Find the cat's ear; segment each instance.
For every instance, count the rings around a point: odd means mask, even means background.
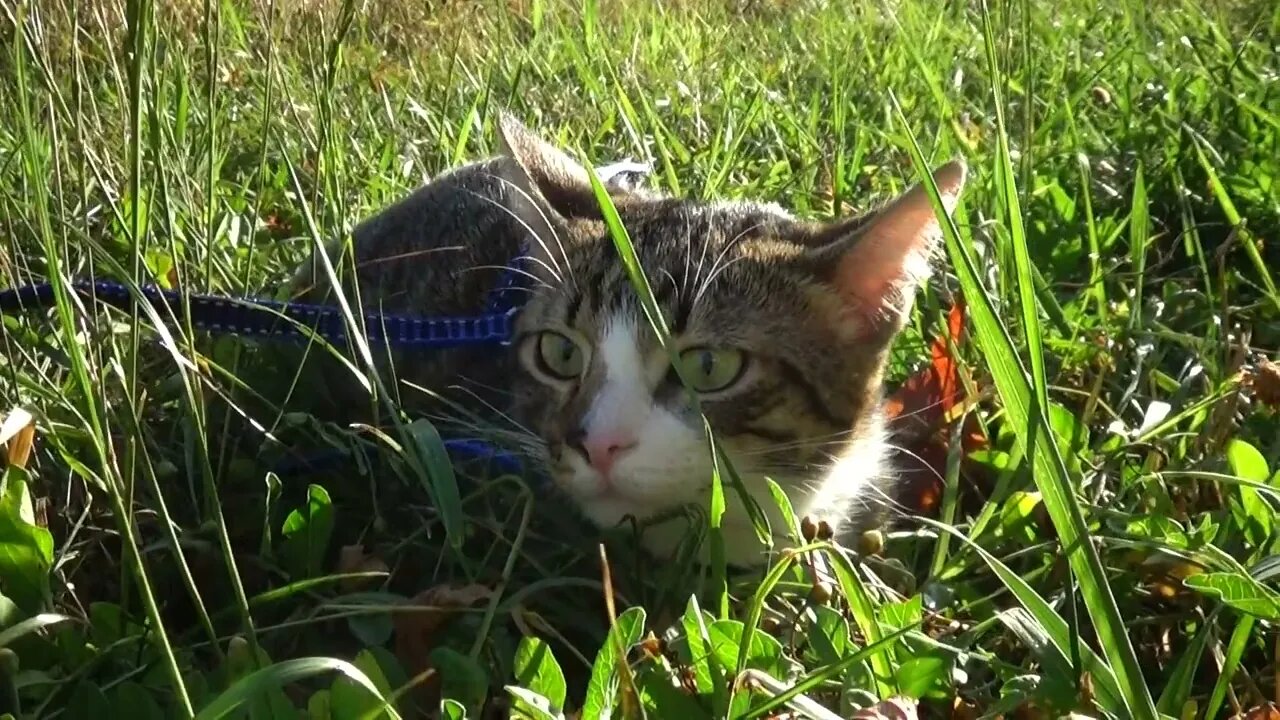
[[[820,275],[837,293],[841,300],[841,320],[853,336],[869,340],[888,340],[904,327],[918,289],[931,273],[932,260],[939,249],[942,236],[941,225],[926,189],[919,183],[872,215],[834,223],[820,230],[815,247],[809,251],[809,259],[815,262]],[[956,159],[936,170],[933,177],[947,215],[953,214],[966,179],[967,169],[963,159]]]
[[[517,178],[511,178],[526,192],[534,192],[534,198],[544,203],[545,209],[565,218],[583,216],[600,217],[599,206],[592,189],[588,170],[564,152],[546,142],[512,115],[504,110],[499,113],[498,129],[499,153],[515,161]],[[611,195],[617,196],[628,191],[624,176],[613,170],[610,175],[601,178]]]

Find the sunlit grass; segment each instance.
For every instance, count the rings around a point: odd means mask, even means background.
[[[377,717],[386,699],[406,718],[429,706],[457,718],[505,698],[535,718],[583,707],[645,710],[650,717],[764,717],[785,705],[805,717],[840,717],[892,695],[923,698],[931,716],[949,716],[956,703],[996,713],[1028,706],[1118,717],[1221,717],[1276,698],[1278,424],[1263,365],[1280,347],[1276,238],[1280,225],[1280,9],[1268,3],[842,4],[692,0],[667,4],[253,2],[50,1],[0,5],[0,289],[46,279],[59,287],[54,308],[4,317],[0,341],[0,420],[22,407],[35,416],[37,445],[25,468],[6,460],[0,497],[0,647],[0,712],[31,717],[131,714],[207,718],[254,703],[260,717]],[[654,184],[676,194],[773,200],[807,217],[828,218],[874,207],[955,154],[966,157],[971,177],[947,238],[947,272],[924,293],[890,370],[894,383],[921,366],[954,296],[965,298],[973,338],[958,347],[963,382],[986,393],[973,410],[988,438],[977,453],[943,452],[945,487],[929,484],[876,553],[839,555],[823,540],[751,577],[636,557],[626,528],[606,534],[610,574],[603,580],[596,535],[547,498],[535,477],[499,476],[481,462],[448,463],[440,436],[457,428],[395,415],[396,380],[377,369],[370,347],[345,348],[351,379],[390,420],[380,431],[327,424],[293,407],[316,390],[267,343],[206,335],[156,310],[105,313],[82,305],[65,283],[88,276],[230,294],[274,296],[311,248],[345,240],[353,224],[448,167],[489,154],[502,107],[592,164],[631,157],[655,162]],[[345,450],[350,462],[302,474],[276,474],[278,459],[327,448]],[[831,565],[832,583],[816,582],[808,568],[819,554]],[[727,465],[716,484],[721,503],[737,486]],[[621,226],[612,228],[622,263],[630,245]],[[355,327],[362,298],[349,297],[345,319]]]

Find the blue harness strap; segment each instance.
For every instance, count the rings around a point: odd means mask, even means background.
[[[340,307],[279,301],[262,298],[241,298],[166,290],[153,286],[140,286],[137,291],[156,308],[167,306],[177,315],[189,308],[188,320],[193,327],[212,333],[299,340],[313,334],[338,345],[347,339],[347,327]],[[519,309],[517,298],[519,269],[510,264],[496,286],[489,293],[484,313],[475,316],[425,317],[375,312],[362,315],[368,341],[410,351],[437,350],[466,346],[510,344],[514,331],[514,319]],[[51,283],[39,283],[0,291],[0,314],[13,314],[53,306],[56,293]],[[520,464],[516,456],[479,439],[459,438],[444,440],[445,448],[455,455],[489,459],[503,472],[519,473]],[[123,309],[131,308],[135,298],[128,286],[113,281],[75,281],[70,286],[88,298]],[[315,464],[304,459],[278,468],[281,475],[313,469]]]
[[[161,289],[153,286],[140,286],[139,293],[158,308],[167,304],[177,314],[189,307],[191,325],[213,333],[288,339],[307,339],[309,332],[336,344],[345,342],[347,327],[340,309],[333,306],[278,301],[260,298],[245,299]],[[468,317],[420,317],[388,313],[365,313],[362,318],[369,341],[406,350],[431,350],[473,345],[509,343],[513,332],[513,319],[519,308],[512,303],[491,301],[487,313]],[[0,291],[0,313],[12,313],[51,306],[54,301],[54,288],[49,282]],[[126,285],[110,281],[79,281],[71,284],[72,288],[109,305],[124,308],[132,307],[134,296]],[[509,300],[509,292],[502,297]]]

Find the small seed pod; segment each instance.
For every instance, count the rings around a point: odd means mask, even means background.
[[[834,588],[830,583],[823,581],[818,581],[813,584],[811,596],[815,604],[821,605],[825,605],[829,603],[834,593]]]
[[[252,651],[247,639],[240,635],[235,635],[228,641],[226,658],[227,670],[233,675],[252,671],[255,665]]]
[[[860,537],[858,543],[857,550],[860,555],[867,556],[872,556],[879,555],[883,550],[885,543],[883,533],[875,529],[864,532]]]
[[[813,542],[818,533],[818,527],[810,516],[806,516],[801,519],[800,527],[801,535],[805,542]]]
[[[817,532],[817,539],[824,541],[829,541],[835,536],[832,528],[826,520],[819,521]]]

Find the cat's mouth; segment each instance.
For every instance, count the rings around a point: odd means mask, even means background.
[[[636,503],[643,502],[643,498],[639,496],[627,486],[627,482],[621,482],[615,477],[608,477],[596,472],[582,473],[571,473],[569,484],[577,497],[584,501],[611,501]]]

